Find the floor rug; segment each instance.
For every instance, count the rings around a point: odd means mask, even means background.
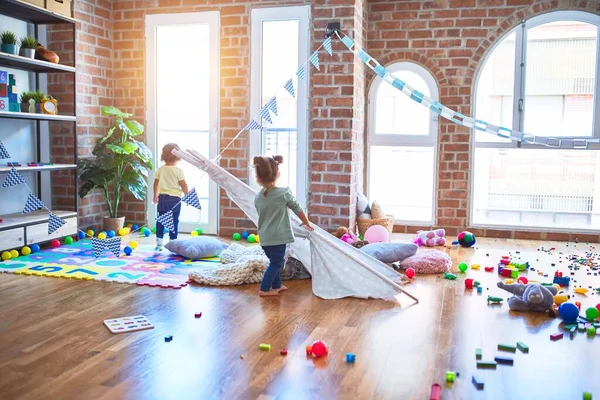
[[[99,258],[95,257],[90,240],[82,240],[69,245],[45,249],[39,252],[7,261],[0,262],[0,272],[59,278],[113,282],[146,286],[178,289],[187,285],[189,281],[188,274],[195,269],[210,267],[221,262],[218,257],[199,260],[189,260],[171,253],[167,249],[160,252],[154,252],[154,245],[141,245],[128,257],[122,252],[119,258],[107,251],[101,254]]]

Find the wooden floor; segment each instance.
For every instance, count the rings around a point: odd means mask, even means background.
[[[288,281],[289,290],[276,299],[259,299],[257,284],[238,287],[204,287],[191,285],[181,290],[163,289],[96,282],[73,281],[6,274],[0,276],[0,399],[397,399],[428,399],[432,383],[443,385],[442,399],[581,399],[585,390],[600,398],[600,334],[593,339],[581,334],[552,343],[548,335],[560,331],[559,322],[542,314],[509,312],[507,305],[487,306],[486,294],[509,296],[495,286],[499,276],[482,271],[485,265],[496,265],[501,255],[511,254],[549,272],[549,281],[555,269],[567,271],[566,254],[584,254],[590,245],[480,239],[477,249],[447,249],[456,264],[460,261],[481,263],[481,272],[471,271],[454,281],[421,276],[405,287],[421,299],[417,305],[405,296],[399,296],[400,304],[374,300],[345,299],[325,301],[312,295],[310,281]],[[514,344],[520,340],[530,346],[530,353],[503,354],[515,358],[514,366],[500,366],[495,370],[476,370],[475,348],[482,347],[484,361],[501,354],[496,349],[498,343]],[[156,325],[156,329],[113,336],[102,323],[104,319],[144,313]],[[330,357],[315,360],[305,357],[305,346],[320,338],[330,345]],[[464,289],[465,275],[483,282],[483,296]],[[600,288],[600,277],[578,271],[577,283]],[[600,295],[576,295],[585,307],[600,303]],[[485,381],[485,390],[477,391],[470,381],[474,373]],[[445,384],[445,371],[458,371],[460,376],[454,384]],[[354,366],[344,363],[347,351],[358,355]],[[558,248],[553,257],[536,249],[541,246]],[[270,343],[273,351],[260,352],[259,343]],[[278,355],[282,346],[290,350],[286,357]],[[165,343],[164,336],[173,335],[173,342]],[[529,278],[540,279],[537,273],[529,272]],[[202,312],[202,318],[194,319],[195,312]]]

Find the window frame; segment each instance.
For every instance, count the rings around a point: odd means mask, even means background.
[[[437,218],[437,193],[439,162],[438,158],[439,114],[429,112],[429,135],[425,136],[420,135],[376,134],[375,129],[377,98],[377,91],[382,84],[387,84],[378,74],[369,88],[367,102],[367,134],[366,182],[367,194],[370,194],[371,152],[372,146],[403,147],[432,147],[434,152],[434,171],[432,197],[432,206],[431,219],[426,221],[395,220],[396,224],[410,225],[421,224],[435,225]],[[386,66],[386,71],[390,75],[401,70],[405,70],[419,75],[426,83],[430,90],[430,98],[435,101],[439,101],[439,87],[436,79],[428,69],[412,61],[399,61]]]

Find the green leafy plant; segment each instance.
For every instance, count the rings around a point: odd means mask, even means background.
[[[0,39],[2,42],[2,44],[9,44],[16,45],[17,43],[17,37],[15,33],[10,31],[3,31],[0,35]]]
[[[28,103],[30,99],[34,99],[35,103],[39,103],[44,102],[42,101],[48,97],[45,93],[38,91],[33,92],[31,91],[27,91],[29,92],[25,92],[21,93],[20,98],[20,102],[23,103]]]
[[[133,114],[124,113],[115,107],[102,107],[102,115],[114,117],[114,123],[107,131],[106,135],[98,140],[92,152],[94,158],[83,159],[79,162],[80,176],[82,183],[78,194],[81,199],[97,188],[101,190],[106,200],[111,218],[117,218],[119,204],[124,193],[129,191],[137,200],[144,200],[146,196],[148,171],[153,168],[152,153],[144,143],[134,138],[144,133],[144,126],[134,120],[129,119]]]
[[[20,39],[20,48],[25,49],[34,49],[37,47],[38,43],[37,39],[34,37],[29,36],[25,36]]]

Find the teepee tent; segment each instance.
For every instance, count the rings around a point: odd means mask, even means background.
[[[389,300],[394,300],[396,296],[403,293],[418,302],[417,298],[404,290],[399,284],[402,276],[388,266],[384,264],[342,241],[335,238],[330,234],[317,226],[311,232],[300,226],[300,220],[291,213],[292,225],[296,240],[290,247],[295,258],[301,261],[312,275],[312,287],[314,295],[326,299],[337,299],[347,297],[370,298]],[[226,191],[230,199],[238,205],[256,225],[258,219],[258,215],[254,205],[254,199],[257,192],[212,161],[193,150],[186,151],[174,150],[173,154],[203,170],[219,185]]]

